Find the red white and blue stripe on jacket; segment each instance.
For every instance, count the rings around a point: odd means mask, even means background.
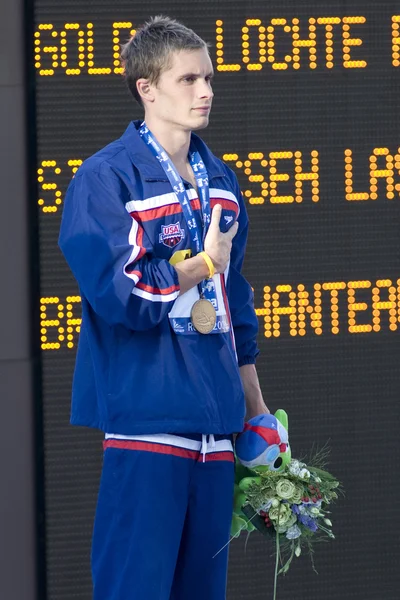
[[[168,317],[179,294],[178,273],[169,261],[174,253],[191,248],[188,229],[179,203],[162,168],[138,134],[139,121],[131,122],[122,136],[86,160],[72,179],[65,198],[59,241],[60,247],[79,285],[82,301],[82,324],[74,375],[71,422],[125,435],[185,432],[219,434],[228,434],[243,429],[244,397],[238,366],[254,362],[258,351],[256,343],[257,324],[251,287],[241,274],[248,229],[248,219],[236,176],[224,163],[215,157],[199,137],[192,133],[192,138],[206,166],[209,175],[211,208],[217,203],[222,205],[221,231],[227,231],[237,218],[240,228],[233,241],[229,268],[221,280],[225,304],[229,304],[237,356],[229,333],[210,335],[179,336],[172,331]],[[189,183],[185,182],[195,216],[200,225],[200,206],[196,191]]]
[[[164,289],[155,288],[142,281],[143,275],[137,268],[137,262],[146,253],[146,249],[141,245],[145,228],[151,231],[150,235],[155,232],[156,241],[160,245],[166,246],[167,250],[164,254],[167,259],[170,250],[171,257],[175,250],[189,247],[190,241],[184,228],[185,224],[181,207],[175,193],[169,192],[162,195],[151,197],[144,200],[132,200],[126,203],[125,208],[132,218],[130,237],[132,245],[132,252],[124,268],[125,274],[135,282],[135,286],[131,292],[135,295],[153,301],[168,302],[176,299],[179,293],[179,288],[176,284]],[[222,206],[225,213],[223,217],[226,225],[231,224],[237,219],[239,212],[239,202],[232,192],[215,188],[210,188],[210,203],[212,209],[217,203]],[[195,190],[192,188],[187,190],[187,194],[191,202],[192,210],[196,211],[196,215],[200,216],[200,201]],[[175,231],[175,238],[172,234],[164,241],[160,238],[167,217],[173,221],[172,226]],[[159,236],[157,241],[157,232]]]

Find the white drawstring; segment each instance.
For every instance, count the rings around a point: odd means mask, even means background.
[[[205,461],[205,457],[207,450],[207,436],[206,434],[202,434],[202,443],[201,452],[203,456],[203,464]]]
[[[211,444],[211,448],[213,449],[217,446],[216,445],[215,439],[213,434],[208,434],[208,442],[207,439],[207,434],[202,434],[202,440],[201,453],[203,456],[203,464],[205,461],[205,457],[208,450],[208,444]]]

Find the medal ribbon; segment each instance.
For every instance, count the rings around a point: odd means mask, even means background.
[[[139,129],[139,134],[152,151],[155,157],[159,162],[168,178],[181,206],[183,214],[189,230],[190,237],[193,256],[204,250],[204,242],[211,220],[211,209],[209,195],[209,183],[207,170],[199,153],[192,143],[189,149],[189,161],[194,173],[199,192],[200,198],[203,229],[200,232],[188,197],[181,177],[167,153],[157,141],[143,121]],[[199,287],[202,298],[207,288],[207,282],[213,280],[203,280]],[[207,293],[207,298],[215,305],[210,297],[210,293]],[[211,293],[216,303],[215,293]]]

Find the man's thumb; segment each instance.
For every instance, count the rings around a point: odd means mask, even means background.
[[[238,230],[239,225],[240,224],[236,221],[231,227],[226,234],[232,240],[235,236]]]
[[[211,217],[210,228],[217,229],[219,230],[219,226],[222,213],[222,206],[218,204],[216,204],[213,209],[212,212]]]

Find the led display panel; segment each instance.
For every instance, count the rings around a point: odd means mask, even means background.
[[[34,55],[36,72],[38,162],[37,166],[40,236],[41,309],[40,320],[43,374],[47,572],[49,600],[91,599],[90,541],[102,455],[102,433],[69,426],[71,383],[81,320],[79,290],[56,244],[68,182],[86,158],[123,133],[130,120],[143,116],[123,83],[119,48],[149,16],[165,13],[191,27],[209,43],[215,71],[213,108],[209,127],[201,133],[207,143],[237,174],[248,209],[250,229],[244,272],[253,287],[258,318],[260,355],[257,366],[266,402],[271,409],[287,409],[292,450],[296,456],[328,441],[332,449],[330,468],[342,481],[347,495],[337,503],[332,516],[336,540],[316,548],[314,560],[320,576],[315,576],[306,556],[300,557],[280,585],[281,600],[299,600],[314,597],[374,600],[398,598],[398,536],[396,532],[399,451],[398,436],[400,377],[400,139],[399,114],[400,48],[400,8],[397,2],[347,1],[204,1],[198,4],[128,1],[35,1]],[[246,546],[243,538],[230,543],[229,600],[268,598],[273,579],[273,547],[253,533]]]

